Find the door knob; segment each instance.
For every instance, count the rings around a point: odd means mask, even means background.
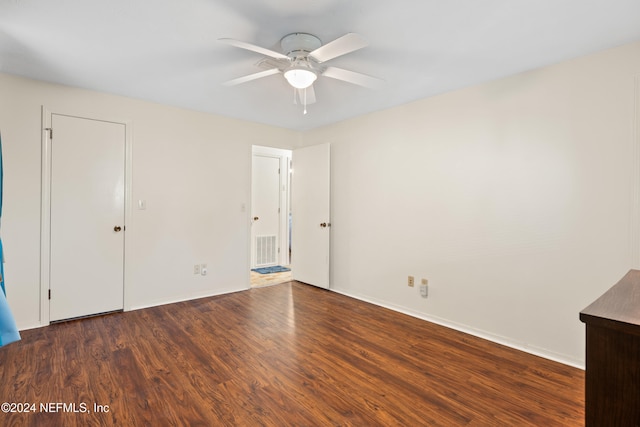
[[[324,228],[327,227],[327,223],[325,222],[321,223],[320,226]]]
[[[255,221],[259,220],[259,217],[256,216],[252,219]]]
[[[115,226],[114,229],[115,232],[120,232],[122,228],[119,226]]]

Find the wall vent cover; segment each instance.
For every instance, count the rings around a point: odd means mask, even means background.
[[[277,248],[276,235],[268,235],[264,236],[256,236],[256,240],[255,244],[256,252],[255,257],[256,267],[261,267],[273,265],[277,264]]]

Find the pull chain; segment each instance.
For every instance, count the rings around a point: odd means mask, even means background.
[[[307,107],[306,109],[307,103],[307,90],[305,87],[304,92],[304,106],[303,115],[306,115],[307,113]]]

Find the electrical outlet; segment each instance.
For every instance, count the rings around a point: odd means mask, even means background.
[[[423,278],[421,281],[420,291],[421,295],[423,298],[427,298],[428,296],[428,280]]]
[[[194,268],[193,273],[196,274],[200,274],[200,266],[201,265],[198,264],[194,265]]]
[[[415,281],[414,276],[408,276],[408,285],[409,287],[413,287],[415,283]]]

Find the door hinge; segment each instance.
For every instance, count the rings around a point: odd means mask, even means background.
[[[45,130],[49,132],[49,137],[52,141],[53,137],[53,128],[45,128]]]
[[[51,289],[49,289],[48,292],[48,299],[51,300]]]
[[[278,174],[282,173],[281,172],[280,168],[278,168]]]

